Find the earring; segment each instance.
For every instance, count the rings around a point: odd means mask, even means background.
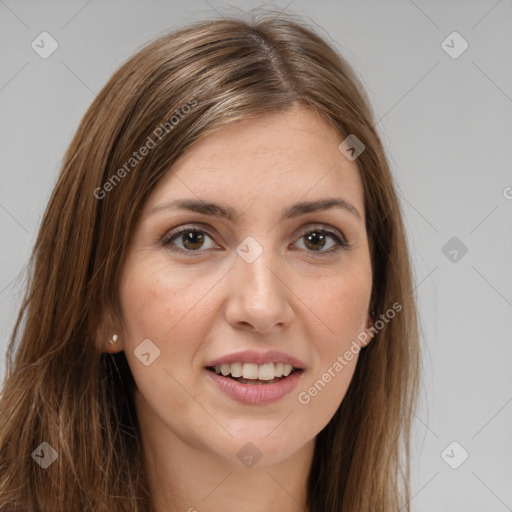
[[[116,334],[115,333],[109,341],[109,343],[113,344],[117,342],[118,338],[118,335]]]

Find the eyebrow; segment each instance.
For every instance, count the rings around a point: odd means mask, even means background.
[[[154,207],[149,211],[148,216],[153,215],[163,210],[172,210],[181,209],[226,219],[232,222],[236,222],[240,218],[240,214],[230,206],[202,200],[198,199],[179,199],[162,203]],[[300,202],[284,209],[281,213],[281,220],[291,219],[308,213],[335,208],[344,209],[362,222],[362,218],[356,207],[342,198],[323,198],[317,200]]]

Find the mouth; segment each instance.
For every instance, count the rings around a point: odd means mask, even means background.
[[[284,363],[269,363],[263,364],[236,362],[213,366],[206,367],[206,369],[216,374],[233,380],[241,384],[252,385],[268,385],[277,383],[287,379],[294,374],[303,372],[303,369],[294,367],[290,364]]]

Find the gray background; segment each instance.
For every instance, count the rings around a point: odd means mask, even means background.
[[[417,511],[512,511],[512,339],[512,243],[511,230],[512,208],[512,1],[315,1],[287,0],[272,5],[303,16],[331,38],[363,80],[377,114],[378,126],[397,180],[412,251],[422,330],[423,372],[422,401],[417,410],[413,453],[413,509]],[[65,150],[85,110],[114,71],[146,41],[197,18],[226,16],[237,12],[226,3],[210,1],[51,1],[47,2],[0,0],[0,105],[2,114],[0,128],[1,180],[0,200],[1,246],[0,291],[1,362],[0,377],[4,376],[5,350],[21,298],[22,275]],[[44,60],[30,46],[42,31],[48,31],[60,46]],[[455,59],[445,51],[447,43],[457,53],[462,41],[446,37],[456,30],[470,46]],[[268,4],[246,1],[235,4],[243,10]],[[457,469],[452,469],[462,461],[465,451],[470,455]],[[469,250],[463,256],[461,243]]]

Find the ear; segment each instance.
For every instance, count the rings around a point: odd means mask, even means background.
[[[375,314],[372,312],[368,314],[367,323],[366,328],[369,329],[372,327],[374,327]]]
[[[367,319],[366,325],[365,327],[358,336],[359,345],[362,350],[364,348],[372,341],[374,333],[374,319],[375,319],[373,314],[369,312]]]
[[[97,327],[95,337],[95,342],[96,348],[99,353],[116,353],[123,350],[121,336],[120,326],[113,322],[111,314],[107,313],[103,315]]]

